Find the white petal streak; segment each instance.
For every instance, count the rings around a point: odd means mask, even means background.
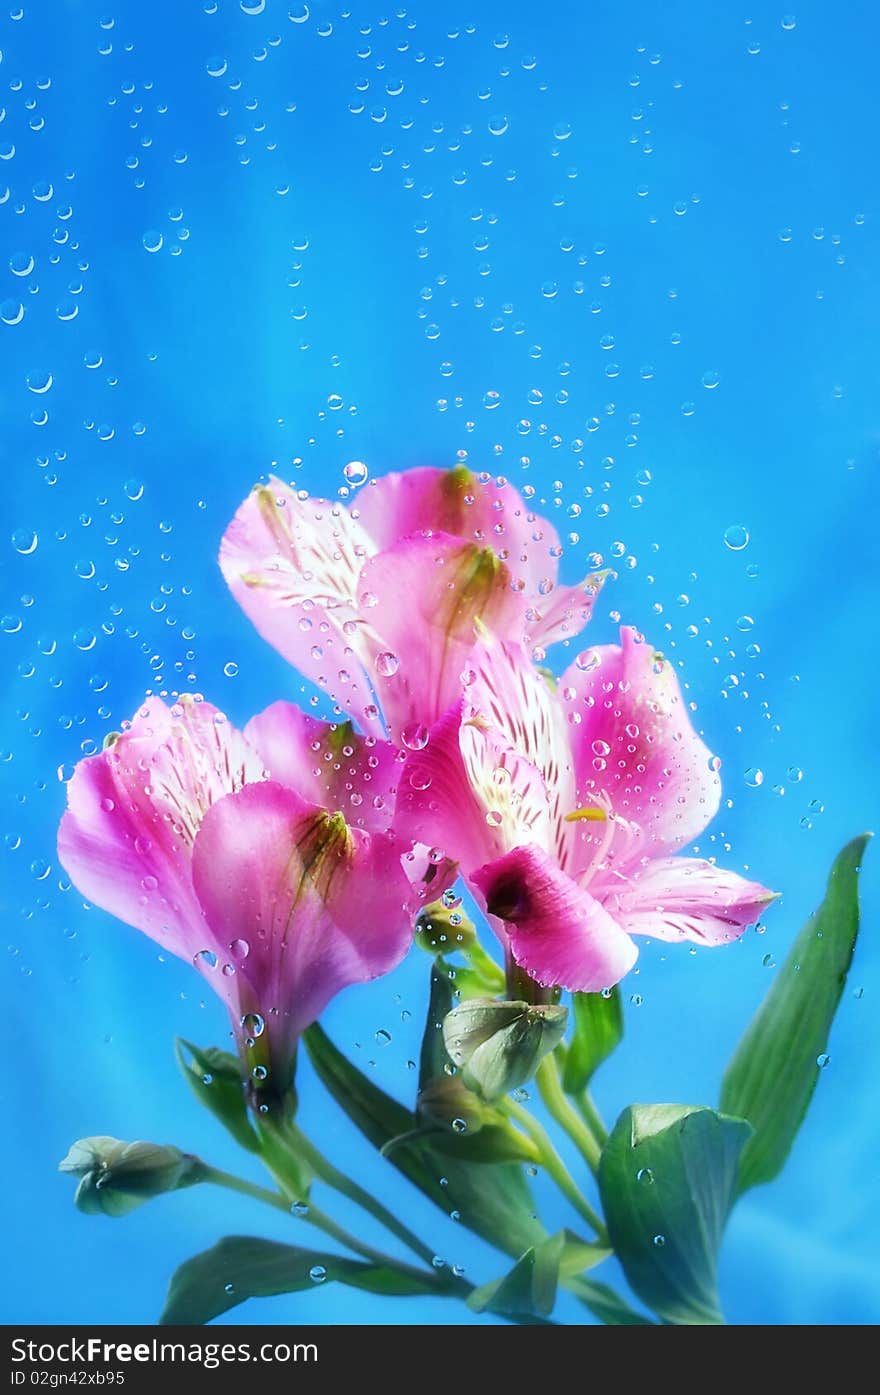
[[[486,755],[490,760],[504,750],[510,753],[501,768],[510,773],[512,787],[519,796],[519,821],[528,820],[536,842],[559,855],[563,867],[568,834],[563,815],[574,806],[574,782],[568,738],[563,713],[545,678],[538,672],[521,646],[488,638],[474,649],[469,666],[471,679],[466,688],[464,733],[469,722],[494,736],[486,745]],[[537,803],[544,803],[540,818],[537,811]]]

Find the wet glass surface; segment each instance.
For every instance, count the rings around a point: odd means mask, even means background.
[[[833,852],[876,819],[875,732],[878,200],[873,153],[875,21],[857,3],[702,7],[687,3],[580,6],[239,3],[42,3],[6,6],[0,25],[0,425],[6,498],[1,563],[4,986],[10,1274],[5,1321],[153,1321],[172,1266],[226,1232],[279,1234],[249,1203],[195,1188],[110,1225],[78,1214],[55,1168],[72,1139],[88,1132],[172,1142],[231,1167],[236,1152],[177,1079],[172,1037],[227,1044],[225,1013],[188,967],[80,900],[57,863],[53,838],[73,764],[135,711],[145,692],[204,692],[238,724],[277,697],[302,698],[299,678],[252,630],[226,589],[215,560],[222,531],[253,482],[272,471],[312,494],[349,501],[388,469],[462,463],[527,488],[561,533],[565,581],[601,565],[615,569],[597,604],[588,642],[610,643],[622,618],[680,665],[696,725],[720,760],[725,802],[699,849],[785,893],[762,929],[715,953],[648,945],[625,985],[627,1040],[596,1083],[608,1116],[635,1098],[714,1103],[721,1069],[796,929],[819,900]],[[747,1196],[732,1220],[722,1257],[721,1288],[732,1322],[876,1321],[880,1305],[873,1213],[877,874],[869,855],[863,884],[865,927],[808,1124],[782,1179]],[[389,978],[336,999],[325,1019],[336,1040],[389,1091],[409,1096],[424,1012],[426,960],[414,954]],[[434,1298],[397,1302],[332,1286],[232,1311],[230,1321],[444,1321],[450,1309]],[[413,1191],[406,1213],[446,1260],[480,1282],[498,1270],[489,1250]],[[302,1107],[333,1150],[382,1189],[401,1187],[302,1071]]]

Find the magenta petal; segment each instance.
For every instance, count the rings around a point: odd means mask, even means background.
[[[448,470],[421,468],[387,475],[369,483],[357,496],[356,513],[377,549],[389,549],[412,534],[445,534],[490,548],[506,564],[515,585],[527,598],[546,594],[556,583],[560,538],[550,522],[534,514],[515,487],[504,479],[481,479],[465,467]]]
[[[279,1044],[275,1059],[286,1062],[296,1038],[342,987],[372,979],[396,966],[412,940],[408,909],[410,888],[400,863],[400,848],[390,836],[353,829],[274,781],[247,787],[215,804],[206,816],[194,847],[193,874],[194,886],[216,941],[228,944],[235,955],[238,1004],[254,1003]]]
[[[517,848],[476,871],[470,879],[485,898],[487,912],[502,922],[512,956],[537,982],[581,992],[597,992],[618,982],[630,969],[638,956],[635,944],[595,897],[578,887],[541,848],[531,845]]]
[[[359,573],[373,545],[366,533],[342,506],[318,498],[302,498],[274,477],[267,486],[258,486],[241,505],[220,543],[220,568],[234,596],[259,633],[308,679],[327,691],[339,705],[362,721],[373,703],[373,695],[363,667],[371,648],[356,601]]]
[[[578,871],[583,873],[598,856],[623,870],[649,855],[678,850],[699,836],[719,808],[720,780],[707,747],[694,731],[674,670],[651,646],[639,640],[634,629],[621,630],[621,646],[603,646],[584,653],[564,674],[558,687],[566,708],[576,773],[578,806],[598,807],[617,821],[612,843],[603,824],[588,823],[577,825]]]
[[[553,643],[576,637],[590,620],[595,602],[604,580],[604,573],[589,575],[580,586],[554,586],[531,601],[527,614],[529,642],[536,658],[541,658],[544,650]]]
[[[400,740],[407,727],[416,721],[430,727],[458,697],[465,660],[475,641],[477,620],[491,631],[520,634],[524,623],[524,601],[511,589],[509,573],[490,550],[441,533],[428,538],[415,535],[368,560],[361,573],[359,600],[384,648],[377,654],[371,676],[393,739]]]
[[[350,824],[367,829],[386,830],[392,822],[397,787],[402,771],[401,753],[390,743],[354,732],[350,722],[330,723],[317,719],[289,702],[276,702],[249,722],[244,735],[261,758],[270,777],[290,787],[306,799],[333,812],[339,810]]]
[[[642,869],[622,878],[610,877],[603,879],[603,889],[597,891],[607,909],[629,934],[640,934],[668,941],[690,940],[707,945],[724,944],[739,937],[747,925],[755,923],[776,895],[760,885],[703,859],[666,858],[650,860]]]
[[[158,815],[130,800],[112,771],[105,753],[80,762],[68,786],[68,808],[62,818],[58,835],[58,858],[80,893],[97,906],[144,933],[175,954],[188,959],[198,951],[198,927],[202,925],[201,911],[191,886],[188,847]]]
[[[59,859],[82,894],[98,906],[145,933],[182,958],[190,959],[208,945],[200,907],[192,890],[190,861],[193,841],[205,811],[211,804],[249,779],[259,779],[263,769],[240,735],[211,704],[185,700],[170,709],[155,697],[144,704],[127,729],[106,751],[81,761],[67,787],[68,807],[58,832]]]
[[[394,826],[402,837],[435,847],[467,869],[476,867],[504,850],[471,788],[460,747],[461,705],[458,701],[430,729],[425,745],[409,753],[399,782]]]

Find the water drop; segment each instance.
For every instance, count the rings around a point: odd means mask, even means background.
[[[402,735],[403,744],[408,750],[419,751],[427,746],[429,739],[429,729],[424,725],[415,721],[403,728]]]
[[[366,482],[368,475],[368,469],[365,463],[358,461],[350,461],[344,466],[343,473],[346,480],[349,484],[355,487],[362,485]]]
[[[15,529],[12,535],[12,544],[16,551],[22,555],[28,555],[34,552],[38,545],[38,536],[36,532],[30,529],[25,528]]]
[[[399,668],[399,659],[395,654],[389,651],[384,651],[378,654],[376,661],[376,667],[379,674],[384,677],[390,677],[395,675]]]
[[[750,540],[750,535],[747,528],[741,524],[733,524],[728,526],[724,533],[724,542],[726,547],[732,551],[741,551],[747,546]]]

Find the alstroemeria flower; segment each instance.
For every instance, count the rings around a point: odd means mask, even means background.
[[[443,889],[443,869],[390,831],[400,763],[392,746],[312,718],[290,704],[276,703],[239,732],[210,704],[184,697],[173,707],[150,697],[126,729],[99,754],[80,761],[68,786],[68,807],[58,831],[59,858],[82,895],[197,967],[228,1007],[240,1052],[259,1087],[282,1094],[289,1084],[297,1038],[342,987],[372,979],[396,966],[412,939],[412,917],[424,899],[431,900]]]
[[[554,527],[533,513],[514,486],[502,480],[480,479],[465,469],[445,470],[423,468],[379,478],[364,487],[351,507],[300,494],[273,477],[245,500],[222,539],[220,565],[235,597],[257,629],[287,660],[369,730],[383,719],[394,740],[413,745],[407,736],[436,720],[456,697],[463,660],[474,641],[475,619],[502,637],[523,642],[539,657],[549,642],[579,633],[588,618],[603,576],[596,573],[574,588],[557,584],[560,543]]]
[[[398,793],[397,821],[457,859],[508,953],[539,983],[580,991],[598,991],[621,980],[638,956],[633,934],[716,945],[736,938],[773,897],[764,887],[703,859],[672,856],[702,833],[719,806],[720,782],[715,763],[692,727],[672,666],[629,629],[621,630],[621,646],[602,646],[579,656],[553,691],[520,647],[490,639],[475,646],[465,676],[464,696],[435,725],[424,748],[409,755]]]

